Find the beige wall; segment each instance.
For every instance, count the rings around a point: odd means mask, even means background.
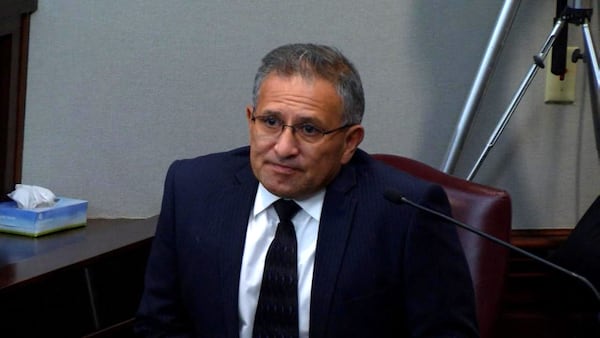
[[[23,176],[24,183],[46,186],[60,195],[86,199],[90,201],[89,217],[145,217],[158,213],[165,169],[173,160],[231,148],[247,142],[243,107],[249,102],[253,76],[260,58],[270,49],[283,43],[303,41],[332,44],[343,50],[355,63],[361,73],[367,96],[365,151],[403,154],[440,167],[501,7],[502,1],[455,1],[431,0],[373,1],[213,1],[55,0],[41,2],[32,17]],[[514,228],[572,227],[597,195],[600,185],[599,165],[594,143],[586,81],[581,64],[577,80],[577,97],[574,105],[554,106],[543,104],[545,72],[538,73],[502,136],[473,180],[507,189],[514,199]],[[466,176],[525,75],[551,29],[555,3],[549,0],[523,0],[457,165],[457,176]],[[571,26],[569,44],[581,44],[578,27]]]

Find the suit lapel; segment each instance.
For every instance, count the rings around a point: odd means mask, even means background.
[[[310,337],[324,337],[328,334],[326,329],[329,321],[334,320],[329,314],[341,264],[346,251],[348,237],[350,233],[356,205],[356,198],[349,191],[355,184],[355,173],[354,168],[344,168],[336,180],[328,187],[324,202],[321,220],[319,227],[318,242],[315,255],[315,262],[311,295],[310,324]]]
[[[347,242],[353,221],[357,200],[352,191],[356,184],[356,170],[354,165],[346,165],[335,180],[328,186],[324,202],[315,257],[315,262],[311,295],[310,337],[325,337],[327,333],[327,324],[335,318],[330,318],[330,311],[341,264],[346,251]],[[219,240],[221,249],[216,258],[220,260],[223,303],[226,323],[238,323],[238,296],[240,272],[249,213],[254,203],[258,183],[251,170],[249,166],[235,175],[239,184],[226,187],[215,199],[215,216],[222,220],[220,225]],[[228,336],[235,337],[239,335],[238,326],[228,326]]]
[[[220,262],[221,284],[222,295],[225,317],[225,323],[238,323],[238,296],[240,272],[249,213],[254,203],[258,184],[249,167],[236,175],[240,184],[224,188],[220,194],[215,200],[215,212],[220,222],[220,228],[219,237],[220,249],[217,257]],[[229,331],[227,336],[234,337],[239,336],[238,326],[226,325]]]

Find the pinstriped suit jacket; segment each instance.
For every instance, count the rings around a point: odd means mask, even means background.
[[[448,214],[449,206],[442,188],[409,176],[374,160],[364,152],[359,150],[327,188],[316,247],[310,318],[310,337],[477,337],[473,290],[467,265],[454,226],[407,205],[396,205],[383,198],[384,189],[394,188],[410,199]],[[243,147],[226,152],[173,162],[167,174],[161,212],[146,272],[145,289],[136,319],[136,331],[150,336],[163,334],[198,337],[237,337],[239,328],[238,317],[238,287],[247,223],[258,185],[249,165],[249,147]]]

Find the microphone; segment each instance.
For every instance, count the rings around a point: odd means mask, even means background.
[[[384,196],[387,200],[396,204],[406,204],[439,217],[456,225],[468,231],[476,234],[500,245],[524,255],[536,261],[581,281],[584,284],[591,290],[600,304],[600,293],[588,279],[576,273],[566,269],[554,263],[520,248],[500,239],[490,235],[433,209],[427,207],[412,201],[403,196],[400,192],[392,189],[388,189],[384,192]]]

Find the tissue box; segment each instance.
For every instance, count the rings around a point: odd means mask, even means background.
[[[84,226],[87,221],[87,201],[62,197],[58,197],[57,203],[52,207],[29,209],[19,209],[15,201],[0,202],[0,231],[5,232],[35,237],[61,230]]]

